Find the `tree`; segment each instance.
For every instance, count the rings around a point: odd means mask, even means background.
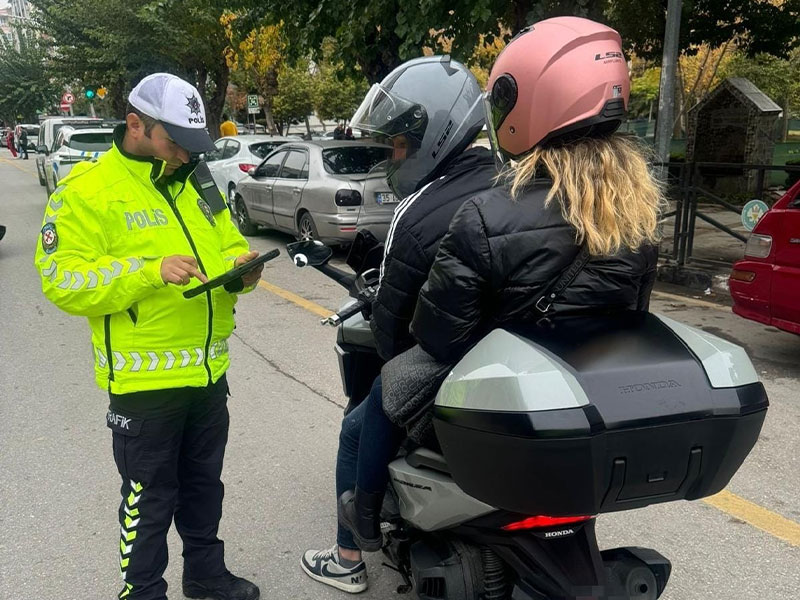
[[[9,124],[17,120],[37,123],[37,112],[49,110],[59,99],[60,86],[52,79],[50,71],[41,66],[46,63],[47,49],[41,44],[41,40],[31,30],[16,27],[15,36],[19,44],[16,48],[14,43],[0,35],[0,117]]]
[[[318,70],[314,101],[314,109],[320,119],[325,120],[333,119],[340,121],[349,119],[353,114],[360,104],[368,90],[369,85],[364,77],[345,68],[344,62],[337,58],[337,43],[331,38],[326,38],[323,43],[322,52],[322,57],[318,64]]]
[[[680,48],[689,53],[696,53],[705,44],[713,48],[719,48],[730,40],[737,39],[741,51],[751,56],[761,52],[782,56],[800,42],[796,34],[800,27],[800,0],[783,0],[779,2],[771,0],[684,0],[680,32]],[[665,28],[665,15],[668,0],[607,0],[605,14],[607,21],[619,31],[627,48],[642,58],[660,60]]]
[[[307,133],[311,134],[310,126],[308,120],[308,115],[313,111],[315,82],[311,72],[308,60],[300,60],[293,66],[283,65],[280,69],[277,76],[278,92],[273,101],[273,113],[279,124],[279,131],[283,133],[285,124],[287,126],[293,122],[305,121]]]
[[[242,35],[237,34],[234,24],[238,17],[236,13],[226,12],[221,19],[229,45],[224,50],[226,61],[231,70],[239,76],[238,81],[247,87],[256,91],[261,96],[268,129],[271,134],[276,134],[277,130],[273,116],[273,100],[278,92],[278,74],[283,64],[285,52],[288,43],[283,28],[283,21],[275,25],[259,25]]]
[[[110,93],[105,102],[109,103],[115,116],[123,118],[128,91],[146,75],[158,71],[172,72],[194,83],[204,98],[208,128],[214,133],[223,107],[229,75],[229,69],[222,53],[226,43],[224,30],[219,21],[225,7],[235,5],[235,1],[209,0],[33,0],[35,24],[51,47],[47,63],[68,82],[80,87],[88,83],[106,86]]]
[[[634,115],[639,115],[645,112],[648,114],[648,122],[652,121],[653,106],[655,101],[658,97],[659,92],[661,71],[660,67],[652,67],[644,69],[639,75],[634,75],[631,80],[631,86],[629,114]]]

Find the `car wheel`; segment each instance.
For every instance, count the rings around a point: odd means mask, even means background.
[[[298,240],[303,241],[315,240],[319,238],[319,236],[313,219],[309,212],[303,212],[298,222],[298,231],[296,235]]]
[[[37,166],[36,164],[38,179],[39,179],[39,183],[41,186],[45,186],[46,182],[39,164],[37,160]]]
[[[236,220],[239,231],[244,235],[252,236],[256,234],[258,229],[256,225],[250,220],[244,200],[241,196],[236,196],[234,200],[234,204],[236,212]]]

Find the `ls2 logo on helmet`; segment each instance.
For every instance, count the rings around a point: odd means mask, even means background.
[[[600,61],[609,62],[617,60],[624,60],[623,54],[618,51],[611,51],[603,53],[599,53],[595,55],[595,61]]]
[[[202,116],[202,109],[200,103],[198,99],[195,95],[190,96],[192,97],[187,98],[187,106],[192,114],[200,115],[196,117],[189,117],[187,122],[192,123],[202,124],[206,122]]]

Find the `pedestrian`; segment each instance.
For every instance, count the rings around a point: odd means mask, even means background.
[[[18,155],[21,155],[21,150],[19,141],[22,128],[21,124],[17,123],[14,128],[14,146],[16,150]]]
[[[333,132],[333,139],[336,140],[343,140],[345,135],[344,129],[342,125],[341,124],[337,124],[337,125]]]
[[[167,565],[167,532],[173,520],[183,543],[183,592],[187,597],[226,600],[257,600],[259,587],[227,571],[223,543],[217,536],[222,511],[223,485],[220,479],[229,426],[227,369],[230,363],[228,340],[233,330],[236,295],[220,287],[186,300],[181,293],[256,257],[238,231],[205,163],[194,157],[215,148],[206,128],[204,105],[196,88],[172,74],[157,73],[144,78],[129,94],[125,122],[114,129],[112,148],[95,162],[80,162],[58,186],[48,202],[35,259],[46,297],[68,313],[89,317],[97,384],[111,397],[106,420],[112,436],[114,458],[121,480],[119,557],[124,586],[118,597],[130,600],[166,600],[167,585],[162,576]],[[261,267],[241,278],[247,292],[259,280]]]
[[[237,135],[238,131],[236,124],[229,118],[228,114],[223,114],[223,121],[220,125],[220,137],[233,136]]]
[[[355,140],[355,135],[354,137],[352,129],[351,127],[347,127],[345,133],[344,139],[349,140]]]
[[[20,153],[26,161],[28,159],[28,137],[27,130],[22,126],[19,137]]]
[[[12,155],[12,158],[17,158],[17,153],[14,142],[14,133],[13,129],[9,128],[7,132],[6,139],[6,145]]]

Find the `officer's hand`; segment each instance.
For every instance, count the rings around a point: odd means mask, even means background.
[[[261,276],[264,267],[263,263],[257,267],[242,276],[242,280],[246,288],[257,283]],[[239,266],[256,258],[260,254],[256,251],[252,251],[236,257],[235,266]]]
[[[161,264],[161,277],[165,284],[171,283],[175,285],[187,285],[193,276],[203,283],[207,283],[208,279],[198,268],[197,262],[194,257],[181,255],[173,255],[164,258]]]

